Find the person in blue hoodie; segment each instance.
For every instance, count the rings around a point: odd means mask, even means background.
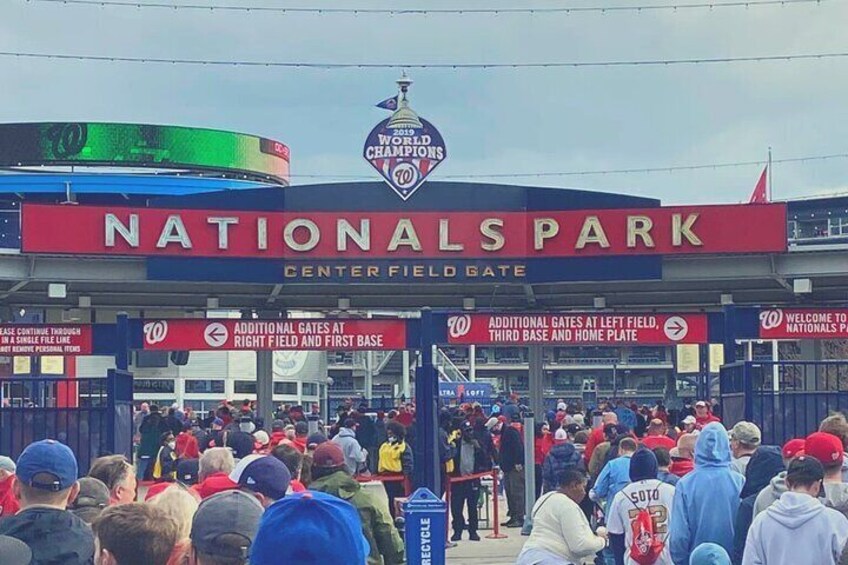
[[[755,518],[748,533],[742,565],[765,565],[775,563],[829,565],[838,565],[848,539],[848,518],[838,511],[824,506],[818,498],[824,477],[824,468],[818,460],[808,456],[801,456],[790,462],[785,481],[789,491],[783,493],[779,500]]]
[[[729,553],[733,551],[734,526],[740,502],[740,495],[745,478],[731,469],[731,453],[727,430],[719,423],[715,422],[704,427],[698,437],[695,449],[695,469],[680,480],[676,486],[669,537],[671,557],[675,565],[688,565],[692,551],[700,544],[710,542],[721,546]]]

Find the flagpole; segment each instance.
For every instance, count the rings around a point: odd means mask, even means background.
[[[770,145],[768,148],[768,199],[769,202],[773,201],[773,195],[772,172],[772,149]]]

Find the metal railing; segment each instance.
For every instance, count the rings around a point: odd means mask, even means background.
[[[444,351],[438,347],[434,347],[434,364],[439,372],[440,378],[445,377],[442,380],[453,382],[468,382],[469,380],[463,371],[458,368]]]

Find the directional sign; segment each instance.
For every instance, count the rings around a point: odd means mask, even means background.
[[[143,322],[143,349],[172,351],[183,350],[191,351],[216,350],[401,350],[407,347],[406,321],[401,320],[311,319],[240,320],[177,319],[173,320],[150,320]]]
[[[13,324],[0,324],[0,355],[88,355],[92,353],[92,325],[35,325]]]
[[[708,324],[706,314],[602,313],[564,313],[557,314],[463,314],[448,317],[448,343],[453,344],[513,344],[517,345],[536,344],[550,345],[555,344],[663,345],[677,343],[708,343]]]

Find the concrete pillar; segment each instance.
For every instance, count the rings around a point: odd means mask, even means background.
[[[540,418],[545,412],[543,392],[544,388],[544,376],[543,347],[540,345],[532,345],[528,348],[529,366],[529,379],[528,377],[530,400],[530,409]]]
[[[257,414],[264,419],[265,426],[270,429],[270,424],[273,420],[274,407],[273,404],[273,351],[256,351],[256,365],[257,385],[256,389],[257,407]]]
[[[468,354],[469,352],[469,373],[468,377],[471,382],[476,382],[476,345],[473,344],[469,346]]]

